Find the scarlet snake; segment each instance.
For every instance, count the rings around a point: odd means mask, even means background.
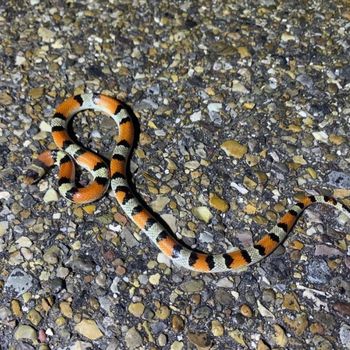
[[[307,196],[303,198],[292,207],[268,233],[252,245],[243,249],[237,249],[221,254],[207,254],[194,251],[181,244],[152,214],[137,198],[131,189],[127,179],[127,165],[134,139],[134,127],[132,119],[125,105],[120,101],[104,95],[94,94],[84,94],[68,98],[58,106],[52,120],[52,136],[60,152],[46,151],[39,155],[27,171],[26,182],[31,183],[38,181],[56,161],[59,166],[59,191],[65,198],[76,203],[89,203],[99,198],[107,191],[110,183],[118,203],[126,214],[150,239],[167,257],[173,259],[175,263],[188,269],[203,272],[221,272],[233,270],[240,270],[246,266],[254,264],[273,252],[285,239],[304,210],[313,204],[320,203],[329,205],[346,214],[350,219],[350,212],[349,208],[332,197],[326,196]],[[112,117],[118,126],[119,132],[116,146],[110,161],[110,170],[101,157],[81,147],[72,141],[67,132],[67,124],[72,117],[79,112],[87,109],[102,112]],[[76,187],[75,182],[74,161],[79,165],[89,171],[94,179],[85,187]]]

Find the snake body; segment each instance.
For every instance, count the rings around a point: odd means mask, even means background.
[[[188,248],[178,241],[152,214],[137,198],[130,187],[127,177],[127,169],[130,153],[134,140],[134,126],[132,118],[125,105],[120,101],[101,94],[82,94],[67,99],[57,107],[51,123],[53,140],[60,151],[46,151],[39,155],[29,168],[26,175],[27,183],[33,183],[39,180],[52,165],[59,164],[59,192],[70,201],[77,203],[87,203],[97,200],[107,191],[110,182],[117,201],[125,213],[149,238],[163,253],[177,264],[188,269],[201,272],[220,272],[236,270],[240,270],[261,260],[273,252],[285,239],[304,210],[315,203],[320,203],[332,206],[345,214],[350,218],[350,209],[332,197],[326,196],[306,196],[289,209],[273,228],[254,244],[243,249],[237,249],[221,254],[208,254],[195,251]],[[72,117],[79,112],[88,109],[105,113],[114,119],[119,129],[117,143],[108,166],[102,158],[74,143],[67,133],[67,124]],[[85,187],[77,187],[75,183],[74,161],[80,166],[89,171],[93,178],[91,182]]]

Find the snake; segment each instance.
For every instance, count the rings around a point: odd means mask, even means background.
[[[249,246],[242,248],[234,248],[220,254],[205,253],[190,248],[177,239],[174,235],[138,197],[131,184],[131,180],[128,174],[128,163],[134,143],[135,133],[135,124],[132,113],[128,105],[118,99],[102,94],[88,93],[69,97],[57,106],[51,122],[51,133],[58,150],[46,150],[37,157],[28,168],[25,177],[25,183],[33,184],[40,180],[53,165],[58,165],[58,187],[60,194],[69,201],[79,204],[91,203],[102,197],[111,186],[113,192],[118,203],[127,216],[159,249],[162,253],[177,265],[193,271],[214,273],[230,271],[240,271],[260,261],[272,253],[278,246],[282,244],[306,208],[318,203],[324,204],[335,208],[350,218],[350,208],[331,196],[319,195],[305,195],[284,214],[273,228],[263,234],[261,238]],[[108,164],[101,156],[79,145],[71,139],[67,130],[67,126],[72,117],[82,110],[91,110],[109,115],[116,123],[118,128],[116,144]],[[76,185],[75,180],[75,168],[76,164],[89,172],[92,179],[86,186]]]

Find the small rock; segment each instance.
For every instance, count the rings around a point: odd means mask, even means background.
[[[341,302],[337,302],[333,305],[333,309],[339,313],[340,314],[346,317],[346,316],[350,317],[350,303]]]
[[[72,318],[73,316],[73,311],[69,302],[64,301],[59,304],[59,306],[60,310],[63,316],[67,317],[68,318]]]
[[[43,256],[43,260],[49,264],[54,265],[55,265],[58,263],[61,252],[60,248],[57,246],[52,246],[46,250]]]
[[[349,349],[350,339],[350,326],[344,323],[341,326],[339,333],[339,335],[341,342],[343,345],[345,349]]]
[[[68,276],[69,272],[69,269],[65,267],[61,267],[57,268],[56,274],[58,278],[62,278],[64,279]]]
[[[114,278],[112,283],[110,287],[110,288],[113,293],[117,293],[119,291],[118,287],[120,280],[120,276],[119,278],[118,276]]]
[[[13,101],[13,98],[6,92],[2,91],[1,93],[0,91],[0,105],[5,105],[3,106],[11,105]]]
[[[282,42],[295,41],[296,39],[293,35],[287,32],[284,32],[283,34],[282,32],[281,39]]]
[[[21,306],[18,300],[17,299],[13,299],[12,301],[11,299],[11,309],[13,314],[17,317],[22,317],[23,313],[22,312]]]
[[[193,215],[200,220],[204,221],[205,223],[209,223],[213,216],[207,207],[203,206],[199,206],[201,207],[194,207],[192,211]]]
[[[143,304],[139,302],[137,303],[133,303],[129,304],[128,311],[133,315],[136,317],[141,317],[143,313],[145,308]]]
[[[327,143],[328,139],[328,135],[323,131],[318,131],[320,132],[313,132],[312,134],[316,140],[323,142],[323,143]]]
[[[13,290],[17,293],[17,297],[28,291],[32,286],[33,284],[33,280],[32,276],[31,276],[20,269],[17,268],[12,271],[7,280],[5,284],[4,288],[9,290]]]
[[[270,350],[271,348],[264,340],[260,339],[257,345],[257,348],[255,349],[260,350]]]
[[[219,112],[222,108],[222,103],[209,103],[208,106],[208,111],[211,112]]]
[[[239,46],[237,50],[239,54],[241,59],[248,58],[252,57],[251,56],[251,55],[247,47],[245,47],[241,46],[240,48]]]
[[[155,311],[155,315],[158,319],[163,320],[167,319],[168,318],[170,314],[170,310],[166,305],[162,305]]]
[[[316,247],[314,255],[317,256],[322,256],[333,257],[342,256],[343,254],[341,251],[336,248],[325,245],[316,245]]]
[[[221,211],[222,212],[226,212],[229,208],[229,204],[224,200],[217,195],[213,193],[210,193],[209,198],[209,205],[217,210]]]
[[[246,94],[249,93],[249,90],[241,83],[237,80],[234,80],[232,82],[231,89],[234,93],[235,92]]]
[[[91,319],[84,319],[75,326],[75,330],[82,335],[91,340],[95,340],[100,338],[104,335],[103,334],[98,327],[95,321]]]
[[[183,291],[189,293],[193,293],[202,291],[204,287],[204,282],[201,280],[191,280],[181,283],[180,288]]]
[[[240,329],[236,329],[228,332],[229,336],[236,342],[244,347],[246,347],[246,344],[244,339],[244,335],[243,331],[239,330]]]
[[[19,325],[16,330],[14,334],[15,339],[18,340],[26,339],[27,340],[31,340],[33,344],[36,344],[37,342],[37,334],[36,330],[32,327],[28,325]]]
[[[172,325],[172,329],[177,332],[181,332],[184,328],[184,322],[182,318],[178,315],[174,315],[172,318],[171,323]]]
[[[214,336],[222,336],[224,333],[224,328],[222,324],[217,320],[213,320],[211,323],[211,330]]]
[[[158,337],[158,345],[162,347],[164,347],[167,343],[167,338],[165,334],[161,333]]]
[[[331,276],[330,270],[328,266],[325,261],[321,260],[314,261],[310,262],[307,266],[307,279],[312,283],[324,284],[329,282],[328,281],[330,280]]]
[[[216,302],[221,305],[226,306],[232,305],[232,304],[234,301],[234,299],[231,293],[228,291],[222,288],[217,288],[214,295],[215,302]]]
[[[92,258],[85,257],[87,258],[78,257],[74,257],[69,263],[73,271],[79,271],[87,273],[91,272],[94,270],[95,266],[94,262],[90,259]]]
[[[170,199],[166,197],[162,196],[158,196],[157,199],[150,204],[151,208],[156,212],[161,212],[170,201]]]
[[[37,310],[33,309],[32,309],[28,312],[27,317],[27,319],[35,326],[37,326],[40,322],[42,319],[41,315],[40,314]]]
[[[301,336],[304,332],[308,326],[308,320],[306,315],[304,314],[300,314],[302,315],[299,315],[294,318],[293,319],[287,316],[283,317],[284,322],[293,330],[296,336]]]
[[[126,332],[125,337],[125,341],[128,348],[132,350],[137,348],[143,344],[142,338],[139,332],[133,327]]]
[[[45,203],[54,202],[58,201],[59,197],[58,193],[53,189],[51,188],[47,190],[43,198],[43,199]]]
[[[41,37],[44,42],[51,42],[53,39],[55,35],[55,32],[48,29],[44,27],[40,27],[38,31],[38,35]]]
[[[328,176],[328,184],[338,188],[346,188],[346,189],[350,188],[350,174],[349,174],[342,172],[335,171],[331,171]]]
[[[238,142],[234,140],[228,140],[223,143],[222,143],[220,147],[223,149],[228,156],[231,156],[238,159],[241,159],[247,152],[248,151],[247,146],[243,145],[242,145]]]
[[[34,99],[38,99],[43,95],[44,91],[45,90],[41,87],[36,87],[38,88],[34,88],[30,89],[29,94],[29,96],[33,98]]]
[[[153,285],[159,285],[159,283],[161,276],[159,273],[158,273],[151,275],[149,278],[149,282]]]
[[[0,237],[4,236],[9,226],[9,223],[6,221],[0,221]]]
[[[284,295],[283,302],[283,307],[284,307],[289,310],[296,311],[300,311],[300,307],[297,299],[295,294],[293,293],[287,293]]]
[[[244,304],[240,307],[240,311],[242,315],[248,318],[252,317],[253,313],[251,308],[246,304]]]
[[[211,341],[206,333],[195,333],[189,332],[187,336],[190,343],[194,344],[198,349],[210,349],[212,341],[211,343]]]
[[[202,119],[202,115],[201,111],[198,111],[196,112],[191,115],[190,114],[190,119],[192,122],[196,122],[201,120]]]
[[[283,348],[285,348],[287,344],[288,340],[285,330],[280,326],[281,325],[276,324],[272,327],[274,327],[274,334],[272,338],[276,344],[277,345]]]
[[[171,346],[170,349],[171,350],[182,350],[184,346],[184,343],[180,341],[174,341]]]

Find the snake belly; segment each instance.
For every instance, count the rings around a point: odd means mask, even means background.
[[[46,151],[40,154],[29,168],[26,174],[26,182],[30,184],[39,180],[47,171],[50,167],[57,163],[59,167],[58,179],[59,191],[65,198],[75,203],[89,203],[98,199],[108,190],[110,183],[117,201],[125,213],[149,238],[166,256],[173,260],[176,264],[188,269],[200,272],[212,272],[238,271],[261,260],[273,252],[285,239],[304,210],[315,203],[320,203],[332,206],[345,214],[350,219],[350,212],[349,208],[332,197],[326,196],[306,196],[294,205],[282,217],[274,227],[254,244],[243,249],[236,248],[223,254],[210,254],[198,252],[188,248],[175,238],[137,198],[130,187],[127,177],[127,171],[128,161],[134,141],[134,128],[133,119],[124,103],[108,96],[100,94],[82,94],[67,99],[57,107],[51,123],[53,139],[59,151]],[[80,111],[88,109],[104,113],[112,117],[117,124],[119,131],[116,146],[113,151],[109,166],[105,162],[100,156],[74,143],[67,132],[67,125],[70,119]],[[75,167],[74,162],[88,171],[93,179],[86,187],[77,187],[75,183]]]

